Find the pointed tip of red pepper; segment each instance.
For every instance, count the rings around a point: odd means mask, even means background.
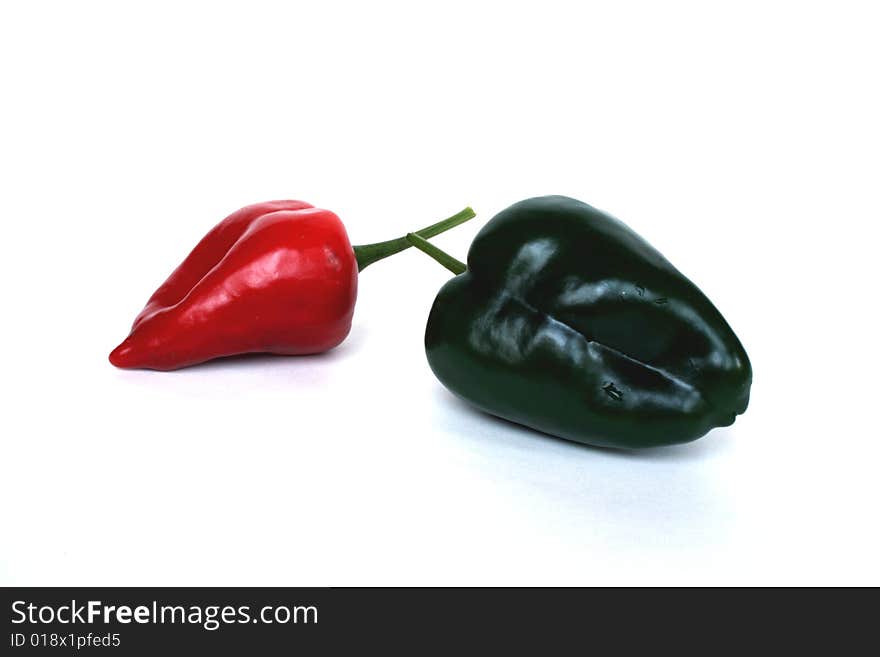
[[[110,363],[119,368],[134,368],[138,366],[134,362],[134,350],[130,342],[130,337],[125,340],[110,353],[109,358]]]

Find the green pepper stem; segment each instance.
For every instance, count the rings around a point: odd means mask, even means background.
[[[466,264],[458,260],[440,249],[421,237],[420,235],[413,233],[409,233],[406,237],[407,241],[413,246],[419,249],[434,259],[450,271],[456,275],[463,273],[468,270]]]
[[[371,264],[409,248],[412,244],[408,236],[377,243],[357,246],[353,247],[358,266],[359,272]],[[451,217],[420,230],[413,234],[425,240],[440,234],[465,222],[475,217],[475,211],[468,207]]]

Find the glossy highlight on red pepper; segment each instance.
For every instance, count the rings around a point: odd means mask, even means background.
[[[290,355],[323,353],[343,342],[350,330],[357,294],[358,272],[369,264],[409,247],[405,238],[353,248],[342,222],[334,213],[297,200],[281,200],[247,206],[230,215],[209,232],[164,283],[158,288],[135,319],[130,334],[110,355],[110,362],[117,367],[173,370],[225,356],[257,352]],[[469,208],[420,232],[422,238],[436,235],[475,216]]]

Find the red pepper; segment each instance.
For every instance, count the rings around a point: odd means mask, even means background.
[[[230,355],[260,352],[294,355],[313,354],[329,350],[341,343],[350,331],[357,290],[358,272],[372,263],[409,247],[405,237],[375,244],[352,247],[343,224],[335,214],[300,201],[287,200],[262,203],[244,207],[222,221],[206,235],[152,297],[134,321],[130,335],[110,354],[110,362],[117,367],[171,370]],[[474,217],[473,211],[469,208],[418,233],[422,238],[432,237]]]

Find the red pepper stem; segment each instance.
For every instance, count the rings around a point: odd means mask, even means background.
[[[466,264],[458,260],[440,249],[418,235],[418,234],[411,233],[406,236],[407,241],[413,246],[419,249],[434,259],[454,274],[458,275],[468,270]]]
[[[362,271],[372,263],[410,248],[413,244],[409,241],[407,236],[383,242],[353,247],[358,266],[358,271]],[[475,217],[475,211],[468,207],[453,216],[413,233],[424,240],[436,236]]]

